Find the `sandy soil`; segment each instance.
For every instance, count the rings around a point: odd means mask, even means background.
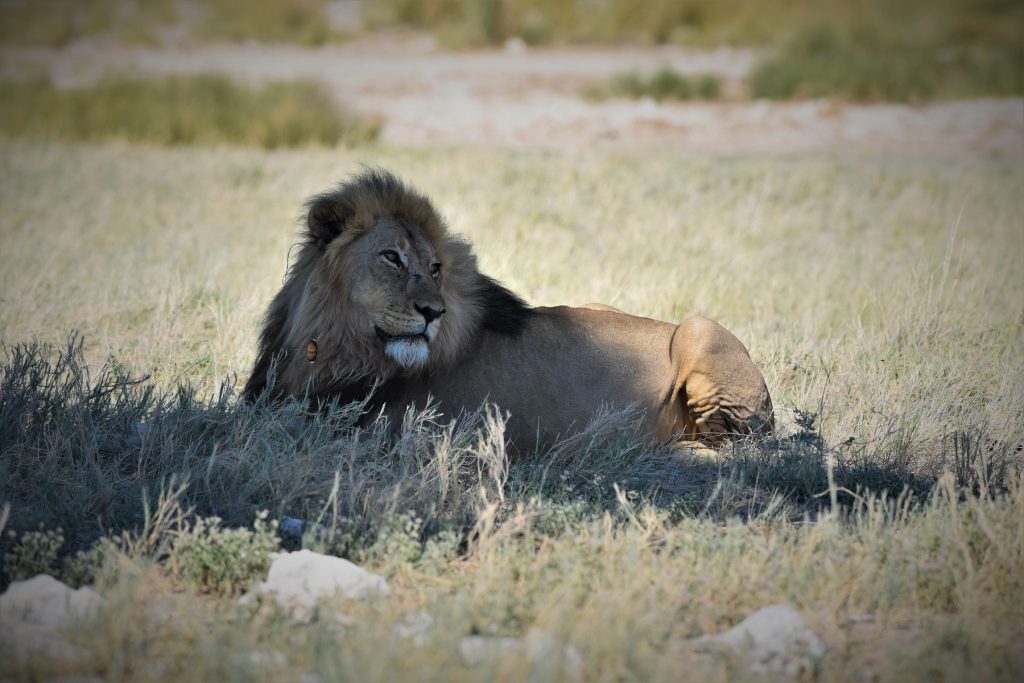
[[[382,117],[384,142],[400,145],[483,144],[569,148],[603,144],[645,145],[714,153],[798,153],[815,152],[964,154],[975,153],[1024,156],[1024,99],[978,100],[913,106],[901,105],[852,105],[820,100],[795,102],[729,101],[714,103],[657,103],[652,100],[589,102],[579,95],[584,86],[625,70],[650,70],[664,64],[686,73],[717,73],[724,81],[726,94],[735,93],[755,62],[757,53],[747,50],[688,51],[676,48],[581,49],[529,49],[514,43],[502,50],[462,53],[440,51],[429,38],[375,36],[340,46],[312,49],[289,46],[225,45],[148,49],[100,43],[79,43],[64,49],[0,49],[0,74],[8,78],[48,72],[59,85],[84,84],[110,72],[174,73],[221,72],[256,82],[269,79],[307,77],[324,81],[339,100],[356,109]]]

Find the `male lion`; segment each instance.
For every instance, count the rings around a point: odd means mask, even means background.
[[[659,440],[673,437],[714,442],[728,436],[770,431],[773,427],[772,404],[763,378],[742,343],[723,327],[705,317],[691,317],[677,325],[629,315],[608,307],[530,307],[500,284],[479,272],[469,242],[451,233],[429,200],[386,171],[370,170],[310,200],[298,256],[266,315],[256,362],[243,394],[248,401],[268,392],[270,399],[307,396],[321,405],[334,398],[344,402],[365,398],[374,386],[370,415],[382,408],[395,419],[410,404],[424,405],[431,395],[448,415],[475,410],[488,400],[510,414],[505,430],[515,450],[524,452],[581,427],[601,405],[640,405],[647,434]]]

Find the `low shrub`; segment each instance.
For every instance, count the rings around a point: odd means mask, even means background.
[[[256,518],[252,528],[223,528],[219,517],[198,518],[188,529],[180,531],[172,546],[169,563],[175,573],[204,591],[230,596],[245,592],[253,582],[267,573],[271,561],[270,554],[278,549],[277,521],[267,521],[267,514],[264,510]]]
[[[12,548],[3,555],[3,576],[8,582],[28,579],[39,574],[52,574],[59,552],[64,544],[64,538],[60,529],[46,530],[40,528],[39,530],[26,532],[19,537],[13,530],[9,532],[9,537],[14,543]]]

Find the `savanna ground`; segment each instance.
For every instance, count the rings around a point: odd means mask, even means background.
[[[563,680],[560,648],[535,661],[510,652],[473,668],[458,654],[459,639],[471,634],[522,636],[538,628],[579,650],[585,680],[735,680],[754,676],[739,663],[710,658],[684,646],[685,639],[726,629],[765,604],[791,603],[829,646],[820,667],[803,675],[821,680],[1015,680],[1024,666],[1024,270],[1024,183],[1019,120],[997,128],[952,115],[965,138],[884,143],[811,146],[818,154],[781,154],[811,121],[797,117],[788,138],[716,154],[667,129],[651,144],[559,145],[497,145],[472,135],[459,144],[407,146],[384,100],[412,96],[400,109],[419,112],[425,126],[450,127],[453,88],[508,113],[507,99],[466,76],[508,62],[500,54],[438,54],[411,95],[403,63],[371,60],[347,100],[367,96],[378,121],[333,113],[308,83],[244,95],[223,79],[101,84],[92,98],[22,83],[0,113],[0,292],[0,516],[3,584],[46,570],[72,585],[92,585],[111,601],[101,617],[68,633],[89,655],[77,663],[3,658],[0,677],[34,681],[72,672],[112,680],[298,680],[307,671],[328,680]],[[487,412],[454,423],[430,411],[409,417],[395,440],[381,426],[352,430],[353,407],[311,417],[301,404],[243,406],[234,394],[252,362],[259,317],[280,285],[303,199],[358,169],[360,163],[389,167],[432,197],[454,228],[472,239],[484,270],[536,304],[606,302],[632,313],[670,320],[702,312],[734,330],[762,369],[777,406],[778,435],[685,460],[636,439],[628,410],[599,414],[583,433],[526,462],[506,462],[499,415]],[[266,570],[265,551],[279,544],[337,554],[388,577],[389,597],[337,605],[309,623],[295,623],[269,604],[239,606],[236,597]],[[647,117],[651,104],[585,104],[575,79],[570,90],[594,120],[620,110]],[[287,516],[308,521],[302,538],[275,533],[271,522]],[[434,621],[418,640],[395,630],[421,612]],[[657,105],[664,116],[691,116],[690,105]],[[75,59],[74,50],[42,55],[44,65]],[[882,105],[863,110],[889,124],[896,115]],[[183,50],[177,67],[155,71],[196,71]],[[618,56],[590,74],[619,72]],[[584,66],[600,54],[565,53]],[[542,83],[549,108],[564,104]],[[985,104],[1019,111],[1018,99]],[[975,101],[924,106],[974,107]]]

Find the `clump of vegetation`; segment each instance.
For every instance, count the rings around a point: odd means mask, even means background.
[[[899,24],[892,26],[863,23],[843,28],[836,22],[821,22],[802,27],[784,42],[778,54],[761,63],[749,77],[748,85],[751,96],[778,99],[838,96],[854,101],[912,101],[985,95],[1008,95],[1024,93],[1024,46],[1015,38],[1009,41],[994,40],[981,42],[944,35],[917,35]]]
[[[79,551],[65,558],[59,576],[62,581],[73,588],[95,584],[105,573],[110,566],[117,550],[116,545],[108,539],[102,538],[87,549]]]
[[[44,82],[0,83],[0,132],[10,135],[76,141],[119,139],[161,145],[200,144],[238,144],[272,148],[311,145],[364,144],[377,138],[379,122],[339,107],[321,85],[310,81],[275,82],[259,87],[243,86],[222,75],[170,76],[157,79],[109,79],[90,87],[62,90]]]
[[[614,75],[606,83],[590,86],[583,92],[587,98],[598,101],[616,97],[640,98],[649,97],[661,102],[666,100],[683,101],[694,99],[703,100],[717,100],[721,95],[721,81],[717,76],[706,74],[691,76],[684,75],[669,67],[665,66],[648,75],[644,75],[637,72],[627,72]]]
[[[277,550],[279,543],[276,534],[277,524],[276,520],[268,522],[266,510],[257,515],[252,528],[223,528],[221,519],[215,516],[206,518],[200,517],[186,529],[179,531],[172,545],[169,562],[176,574],[205,591],[229,596],[239,594],[247,590],[252,583],[266,574],[271,562],[270,553]]]
[[[34,531],[26,531],[19,536],[13,529],[8,532],[8,551],[4,553],[0,573],[3,583],[28,579],[40,574],[54,575],[74,588],[94,583],[101,574],[112,554],[112,544],[104,538],[86,549],[71,555],[66,554],[58,561],[65,544],[64,534],[62,528],[48,529],[41,527]]]
[[[64,544],[64,538],[60,529],[49,530],[41,529],[25,532],[19,538],[16,532],[11,530],[8,537],[14,542],[13,547],[3,555],[3,574],[7,582],[27,579],[40,574],[47,574],[52,572],[59,552]]]

